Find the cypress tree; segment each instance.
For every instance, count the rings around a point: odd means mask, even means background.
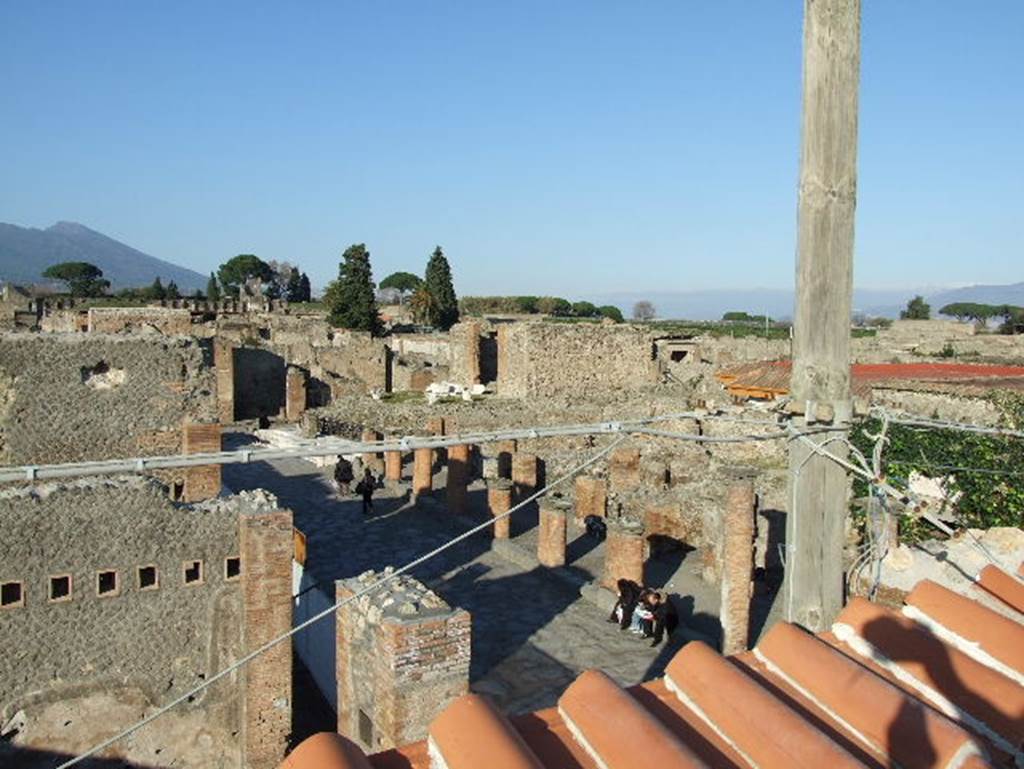
[[[220,300],[220,292],[218,283],[215,275],[211,272],[207,285],[206,294],[207,299],[212,302],[216,302]]]
[[[375,299],[370,256],[364,244],[354,244],[345,250],[342,261],[339,265],[339,277],[329,288],[326,298],[330,310],[329,321],[333,326],[378,334],[382,331],[382,326]]]
[[[434,300],[431,310],[431,324],[444,330],[448,329],[459,320],[459,312],[457,300],[453,284],[450,266],[440,246],[437,246],[429,260],[425,274],[425,286]]]
[[[172,279],[168,284],[165,290],[165,298],[171,300],[181,299],[180,291],[176,283]]]
[[[149,294],[152,299],[161,300],[166,299],[166,291],[159,276],[157,276],[154,281],[149,290]]]
[[[290,273],[287,281],[285,295],[289,302],[298,302],[303,301],[301,297],[301,281],[298,269],[293,269]]]
[[[301,275],[300,279],[299,302],[311,302],[311,286],[307,275],[303,272]]]

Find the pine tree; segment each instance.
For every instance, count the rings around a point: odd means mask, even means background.
[[[180,291],[175,281],[171,280],[168,284],[165,291],[165,298],[171,300],[181,299]]]
[[[425,285],[434,300],[431,312],[431,324],[444,330],[448,329],[458,321],[459,317],[458,303],[452,281],[450,266],[440,246],[437,246],[429,260],[425,274]]]
[[[300,299],[297,301],[304,302],[311,302],[311,285],[308,276],[303,272],[300,278]]]
[[[382,327],[375,299],[370,256],[364,244],[354,244],[343,252],[343,262],[339,264],[339,277],[329,287],[325,297],[330,312],[329,320],[332,325],[353,330],[368,331],[375,335],[381,333]]]
[[[211,272],[210,277],[207,284],[206,293],[207,300],[213,302],[218,302],[220,299],[220,289],[215,275]]]

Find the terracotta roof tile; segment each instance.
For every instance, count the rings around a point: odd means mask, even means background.
[[[559,712],[577,740],[603,769],[695,769],[706,766],[657,719],[634,698],[603,672],[588,669],[562,694],[558,704]]]
[[[429,732],[429,751],[439,767],[446,769],[476,769],[485,765],[491,769],[544,769],[537,758],[505,717],[480,695],[470,694],[459,698],[446,708],[431,724]]]
[[[821,709],[843,729],[880,758],[890,757],[904,769],[927,769],[934,767],[959,766],[968,755],[983,755],[981,748],[962,728],[871,671],[838,652],[816,637],[788,623],[780,622],[762,639],[755,652],[771,673],[782,678]]]
[[[711,727],[753,766],[768,769],[798,766],[827,766],[833,769],[863,765],[766,690],[758,685],[702,642],[692,642],[683,648],[668,665],[665,677],[668,687],[689,707],[705,718]]]
[[[948,643],[1024,685],[1024,626],[993,611],[930,580],[922,580],[907,597],[904,615],[923,624]]]
[[[430,739],[366,757],[354,744],[336,735],[316,735],[300,745],[282,764],[282,769],[666,769],[708,766],[723,769],[790,767],[881,767],[973,769],[989,766],[1024,765],[1024,685],[999,670],[1015,673],[1024,653],[1021,624],[980,606],[976,602],[925,582],[910,595],[908,611],[922,621],[877,607],[861,598],[854,599],[841,614],[832,632],[815,636],[787,623],[776,624],[755,650],[726,660],[702,643],[690,643],[670,662],[664,678],[624,690],[599,671],[587,671],[565,691],[557,707],[507,719],[475,694],[455,700],[431,725]],[[1007,574],[985,570],[978,585],[1004,600],[1017,600],[1017,582]],[[985,748],[993,755],[992,764],[982,755]]]
[[[962,652],[949,646],[918,623],[857,597],[853,599],[840,615],[832,629],[836,637],[859,655],[869,657],[916,690],[928,702],[975,733],[979,733],[1005,750],[1017,753],[1024,737],[1024,688]]]
[[[988,565],[980,573],[977,580],[978,586],[989,594],[996,597],[1006,605],[1024,615],[1024,585],[1016,578],[994,565]],[[1024,621],[1024,616],[1019,617]]]
[[[359,747],[337,733],[322,732],[313,735],[302,742],[281,764],[280,769],[309,769],[314,766],[332,769],[374,769]]]

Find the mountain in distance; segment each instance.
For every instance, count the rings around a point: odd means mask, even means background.
[[[665,319],[718,320],[728,311],[744,311],[754,315],[766,314],[777,320],[791,320],[794,307],[794,291],[790,289],[751,289],[747,290],[718,289],[674,292],[659,291],[611,293],[588,297],[590,301],[600,305],[609,304],[619,307],[628,318],[631,314],[634,303],[641,300],[650,301],[656,309],[657,317]],[[939,308],[954,302],[973,302],[998,305],[1005,304],[1024,306],[1024,282],[1005,285],[980,285],[949,289],[920,288],[896,289],[854,289],[853,312],[875,317],[898,318],[908,301],[916,295],[921,294],[931,306],[933,317],[938,317]]]
[[[100,268],[114,289],[147,286],[158,276],[165,285],[173,280],[184,295],[206,287],[207,277],[197,272],[151,256],[78,223],[61,221],[45,229],[29,228],[0,222],[0,280],[21,284],[46,282],[41,273],[48,267],[61,262],[78,261],[89,262]]]

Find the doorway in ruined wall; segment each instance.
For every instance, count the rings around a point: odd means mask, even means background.
[[[491,332],[481,337],[479,341],[480,346],[479,351],[480,379],[481,383],[486,384],[496,382],[498,377],[498,340],[496,332]]]
[[[284,358],[268,350],[248,347],[239,347],[234,350],[234,414],[236,420],[255,419],[262,417],[277,417],[283,410],[285,403],[286,362]]]

